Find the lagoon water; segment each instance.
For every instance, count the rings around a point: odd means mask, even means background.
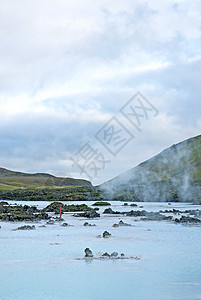
[[[54,225],[48,225],[44,228],[39,227],[47,222],[34,223],[37,230],[19,231],[11,231],[26,222],[16,223],[1,222],[0,239],[0,300],[12,300],[54,300],[58,299],[65,300],[134,300],[157,300],[170,299],[185,300],[201,299],[201,226],[188,226],[165,221],[158,222],[154,221],[137,221],[131,217],[121,217],[117,215],[103,215],[98,219],[88,220],[84,218],[77,218],[68,213],[62,216],[73,227],[62,227],[59,222]],[[141,256],[140,260],[131,259],[117,260],[76,260],[83,257],[86,246],[90,248],[94,254],[101,252],[113,252],[124,253],[128,256]],[[176,208],[181,210],[201,208],[201,206],[193,206],[189,204],[174,203],[170,206],[166,203],[142,203],[144,209],[148,211],[158,211],[162,209],[171,209]],[[113,202],[112,209],[126,211],[134,208],[122,206],[122,202]],[[120,219],[133,225],[132,227],[123,227],[113,228],[111,224],[118,223]],[[29,205],[38,205],[39,208],[47,206],[48,202],[24,202]],[[101,234],[106,230],[111,233],[113,237],[106,239],[96,237]],[[82,226],[86,221],[97,226],[93,227]],[[100,213],[106,208],[100,208]],[[93,203],[86,202],[89,206]]]

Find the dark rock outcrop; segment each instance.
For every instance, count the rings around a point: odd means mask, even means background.
[[[121,214],[121,213],[117,211],[114,211],[110,208],[108,208],[104,210],[103,214]]]
[[[186,216],[182,216],[180,219],[176,218],[175,219],[174,221],[177,223],[185,223],[189,224],[187,223],[192,224],[201,224],[201,220],[197,218],[187,216],[186,218]]]
[[[91,224],[87,222],[86,221],[83,225],[83,226],[87,226],[91,227],[92,225],[92,227],[97,225],[93,224]]]
[[[88,248],[87,247],[84,251],[85,253],[85,257],[88,258],[93,258],[93,254],[91,250]]]
[[[108,231],[104,231],[103,234],[103,238],[107,238],[111,237],[111,235]]]
[[[113,224],[113,227],[128,226],[133,226],[131,224],[125,223],[121,220],[120,220],[118,224]]]
[[[21,226],[16,229],[13,230],[34,230],[35,228],[35,226],[34,225],[30,226],[32,225],[25,225]]]

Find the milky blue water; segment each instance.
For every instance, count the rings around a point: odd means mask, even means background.
[[[42,228],[38,227],[47,222],[34,223],[37,230],[23,231],[11,231],[26,222],[16,223],[1,222],[0,239],[0,300],[12,299],[33,300],[37,299],[50,300],[60,299],[81,300],[145,299],[152,300],[174,299],[185,300],[201,299],[201,226],[189,226],[167,222],[160,222],[136,221],[135,218],[104,215],[99,219],[89,220],[82,218],[76,218],[68,213],[63,215],[64,219],[73,227],[63,227],[58,223]],[[129,259],[125,260],[97,260],[89,261],[76,259],[83,258],[86,246],[90,248],[95,255],[100,252],[113,252],[124,253],[128,256],[141,256],[140,260]],[[165,203],[143,203],[143,209],[150,211],[177,208],[181,210],[199,208],[201,207],[184,204],[176,204],[169,206]],[[133,225],[132,227],[123,227],[113,228],[112,224],[117,223],[120,219]],[[111,209],[118,210],[130,210],[135,208],[123,207],[121,202],[115,202]],[[106,230],[111,233],[113,237],[106,239],[96,237]],[[48,202],[25,202],[29,204],[36,204],[40,207],[46,206]],[[83,227],[85,220],[98,226],[95,227]]]

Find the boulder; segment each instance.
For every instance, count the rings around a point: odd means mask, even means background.
[[[111,252],[111,257],[118,257],[118,253],[117,252],[113,252],[112,254]]]
[[[114,211],[110,208],[108,208],[104,210],[103,214],[120,214],[120,212],[116,211]]]
[[[85,257],[90,258],[94,257],[93,256],[93,255],[92,251],[88,248],[87,247],[84,251],[85,253]]]
[[[111,235],[108,231],[104,231],[103,234],[103,238],[107,238],[111,236]]]
[[[109,258],[110,258],[110,257],[109,253],[106,252],[102,254],[102,257]]]

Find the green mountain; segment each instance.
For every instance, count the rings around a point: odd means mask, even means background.
[[[115,199],[139,201],[172,201],[201,203],[201,135],[199,135],[172,146],[154,157],[144,162],[113,179],[100,185],[99,188],[105,191],[106,195]]]
[[[11,190],[21,188],[21,189],[34,188],[46,188],[50,187],[52,188],[72,186],[78,186],[89,187],[93,185],[89,182],[90,181],[79,179],[67,178],[57,177],[49,174],[43,173],[30,174],[26,173],[11,171],[4,168],[0,168],[0,190]]]

